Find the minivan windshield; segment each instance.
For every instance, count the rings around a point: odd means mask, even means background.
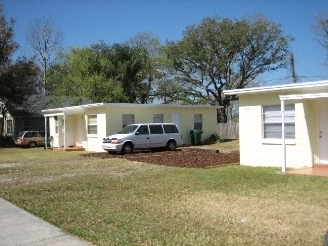
[[[122,129],[122,130],[117,133],[119,134],[127,134],[132,133],[139,127],[136,125],[128,125],[126,126]]]

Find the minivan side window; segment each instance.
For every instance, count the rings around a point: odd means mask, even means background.
[[[163,130],[162,125],[149,125],[150,133],[153,134],[163,134]]]
[[[178,130],[176,126],[174,125],[163,125],[165,133],[178,133]]]
[[[142,127],[141,125],[137,131],[139,132],[139,135],[148,135],[149,133],[147,125],[142,125]]]

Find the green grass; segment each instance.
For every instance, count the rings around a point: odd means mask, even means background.
[[[188,148],[195,148],[208,149],[212,149],[219,150],[220,153],[229,153],[233,151],[239,151],[239,140],[225,140],[222,142],[218,142],[214,144],[207,145],[191,146]]]
[[[284,175],[277,169],[244,167],[237,165],[205,169],[191,169],[167,167],[159,165],[127,161],[123,159],[93,159],[81,157],[81,152],[60,152],[47,150],[13,149],[0,149],[0,196],[5,199],[67,231],[97,245],[322,245],[324,233],[328,228],[327,216],[328,212],[328,179],[323,177]]]

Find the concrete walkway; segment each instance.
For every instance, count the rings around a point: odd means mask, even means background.
[[[306,175],[317,176],[328,177],[328,165],[324,164],[314,164],[314,167],[300,168],[287,171],[287,172],[285,173],[290,174]]]
[[[0,198],[0,246],[50,246],[89,246],[93,244],[81,240],[76,237],[68,235],[60,230],[60,229],[25,211]]]

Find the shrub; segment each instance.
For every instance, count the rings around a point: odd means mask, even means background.
[[[216,133],[211,134],[209,138],[212,144],[219,142],[223,142],[223,139],[215,132]]]

